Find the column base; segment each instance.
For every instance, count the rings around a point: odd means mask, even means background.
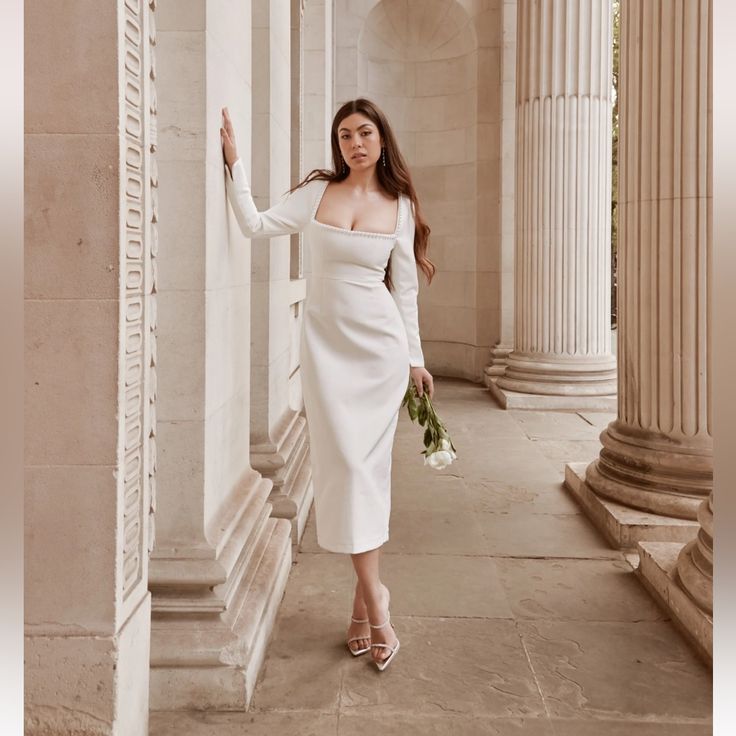
[[[247,710],[251,699],[291,568],[290,525],[284,520],[268,518],[262,533],[251,550],[244,550],[246,569],[233,570],[239,579],[229,579],[213,589],[220,595],[227,594],[231,602],[224,611],[215,614],[207,607],[200,611],[190,602],[184,602],[180,612],[154,614],[151,629],[151,669],[150,710]]]
[[[487,387],[492,377],[496,377],[504,375],[508,361],[508,357],[513,349],[511,346],[505,346],[498,344],[491,349],[491,363],[484,368],[484,380]]]
[[[498,380],[499,387],[507,391],[529,394],[578,397],[615,396],[617,392],[616,359],[612,354],[606,354],[586,357],[580,356],[567,356],[543,353],[528,353],[516,350],[508,355],[505,373]]]
[[[491,394],[501,407],[505,409],[550,410],[593,411],[606,411],[614,413],[617,411],[617,394],[590,396],[538,394],[513,391],[499,386],[498,381],[495,377],[486,375],[485,383]]]
[[[690,642],[704,661],[712,668],[713,660],[713,622],[711,617],[697,606],[680,585],[676,570],[678,557],[684,545],[678,543],[656,542],[642,542],[637,545],[640,561],[636,573],[652,596],[672,617],[674,623]]]
[[[301,413],[291,411],[287,414],[280,426],[274,428],[274,440],[251,445],[251,466],[264,477],[272,481],[273,487],[268,501],[272,506],[271,516],[275,518],[288,519],[291,524],[292,545],[296,546],[300,542],[313,498],[313,491],[306,419]]]
[[[669,517],[640,511],[599,496],[593,490],[585,480],[588,463],[566,463],[565,470],[565,485],[582,508],[586,515],[614,547],[623,550],[633,550],[640,541],[674,542],[684,544],[695,538],[699,529],[699,522],[673,517]]]
[[[151,710],[210,709],[247,710],[291,568],[292,552],[290,522],[270,517],[271,508],[267,500],[272,484],[249,468],[229,498],[209,522],[204,540],[189,549],[175,544],[168,547],[160,545],[154,550],[149,567],[149,588],[152,594],[150,696]]]
[[[586,482],[598,495],[642,512],[696,521],[699,507],[712,489],[712,440],[708,437],[693,437],[686,440],[680,437],[671,437],[656,431],[631,426],[617,419],[610,423],[600,435],[602,446],[599,456],[587,469]]]

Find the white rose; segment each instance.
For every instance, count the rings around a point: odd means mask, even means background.
[[[445,450],[439,450],[426,456],[424,461],[425,465],[430,465],[432,468],[440,470],[446,467],[452,463],[454,454]]]
[[[449,440],[443,437],[440,441],[440,450],[447,451],[451,455],[452,459],[456,459],[456,454],[451,448],[451,444]]]

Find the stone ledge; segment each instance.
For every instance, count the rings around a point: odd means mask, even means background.
[[[614,547],[626,550],[634,550],[638,542],[646,541],[686,543],[696,536],[699,526],[698,522],[639,511],[598,496],[585,481],[585,473],[588,463],[580,462],[565,464],[565,486],[581,506],[586,515],[605,536]]]
[[[485,375],[485,383],[494,398],[503,409],[547,410],[594,411],[602,411],[617,412],[617,394],[600,396],[554,395],[533,394],[511,391],[499,387],[496,382],[497,376]]]
[[[713,623],[710,616],[699,608],[679,584],[676,573],[676,565],[679,553],[684,544],[676,542],[640,542],[637,546],[640,558],[640,564],[636,571],[637,575],[650,593],[671,616],[678,627],[695,648],[701,658],[711,667],[713,663]]]

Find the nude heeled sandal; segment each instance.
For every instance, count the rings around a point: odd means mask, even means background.
[[[373,659],[379,671],[385,670],[393,659],[398,651],[400,646],[400,643],[397,637],[395,646],[381,643],[371,644],[371,647],[377,647],[389,649],[392,653],[385,659],[380,661]],[[384,627],[390,623],[390,613],[386,620],[382,624],[378,625],[369,624],[371,629],[379,629]],[[395,629],[392,623],[391,627]]]
[[[360,641],[358,640],[369,638],[365,636],[359,636],[348,638],[346,643],[348,648],[350,652],[353,656],[358,656],[364,654],[370,650],[370,646],[366,648],[360,649],[354,649],[349,645],[354,641]],[[358,620],[351,616],[351,621],[354,623],[369,623],[369,619]]]

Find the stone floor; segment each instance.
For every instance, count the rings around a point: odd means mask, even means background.
[[[392,594],[392,617],[402,647],[387,671],[379,673],[366,656],[352,658],[342,640],[349,620],[354,575],[349,557],[319,550],[311,517],[295,564],[249,713],[151,714],[152,735],[355,736],[380,733],[384,736],[512,736],[704,736],[711,733],[711,675],[644,590],[623,555],[609,548],[562,487],[564,462],[592,460],[599,450],[598,434],[613,416],[600,413],[502,411],[482,386],[455,380],[437,380],[435,404],[450,430],[460,457],[443,472],[421,465],[421,432],[402,414],[395,442],[391,538],[384,548],[381,573]]]

